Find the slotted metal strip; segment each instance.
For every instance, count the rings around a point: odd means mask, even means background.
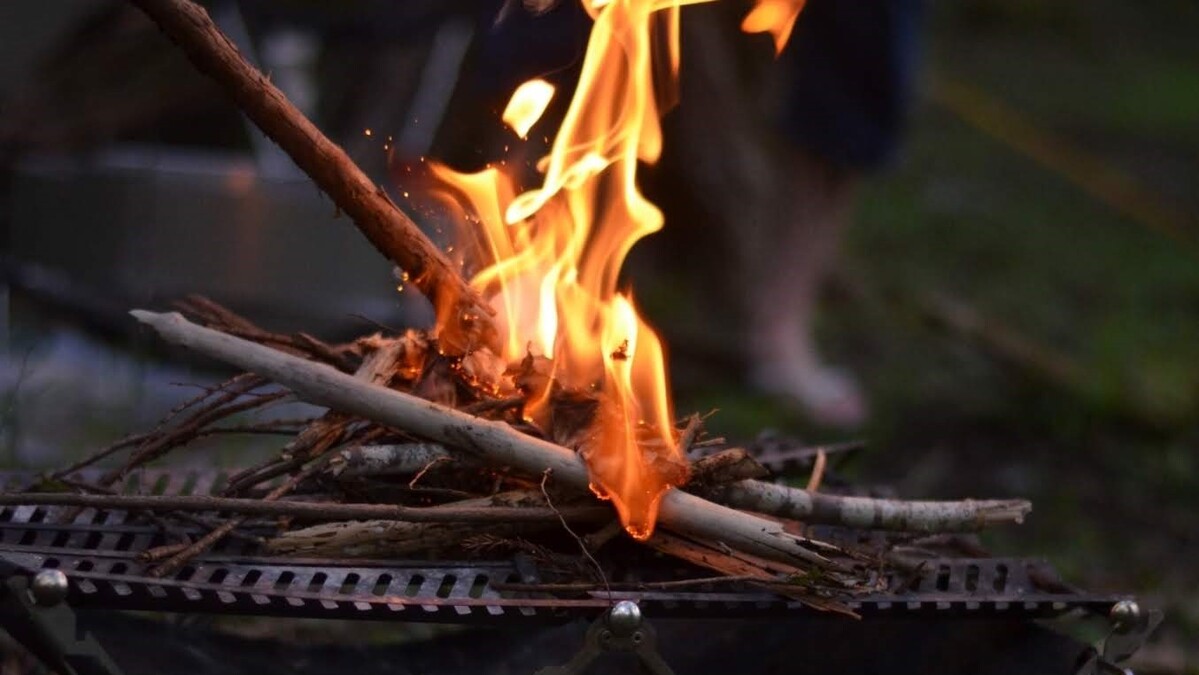
[[[72,601],[83,607],[423,621],[556,621],[582,614],[591,616],[608,606],[609,597],[601,592],[566,594],[500,592],[492,584],[521,579],[513,563],[385,562],[286,559],[258,556],[246,542],[228,538],[166,580],[148,579],[135,553],[169,541],[158,527],[130,514],[85,509],[70,523],[60,523],[58,507],[10,507],[0,510],[0,557],[31,571],[51,567],[63,569],[73,581]],[[892,571],[883,579],[885,590],[851,599],[850,606],[865,617],[908,614],[936,617],[1053,616],[1075,608],[1105,613],[1120,597],[1049,591],[1035,586],[1026,569],[1043,561],[989,558],[931,560],[916,580]],[[613,599],[634,598],[655,615],[696,617],[781,616],[813,610],[763,591],[708,587],[679,592],[647,591],[613,593]],[[228,480],[229,472],[141,470],[132,473],[120,489],[168,494],[210,494]],[[2,485],[29,485],[37,477],[32,474],[0,474]],[[82,480],[95,480],[98,472],[83,472]],[[194,534],[202,530],[181,528]]]
[[[101,558],[81,555],[23,552],[0,548],[0,556],[31,569],[54,567],[63,569],[78,587],[73,599],[79,606],[168,611],[186,611],[339,618],[396,618],[409,621],[555,620],[590,613],[609,604],[603,592],[562,596],[500,592],[491,585],[515,576],[515,567],[509,564],[373,567],[295,565],[279,560],[205,560],[182,570],[173,578],[160,580],[143,578],[141,565],[131,558]],[[1022,560],[957,560],[947,565],[949,584],[930,591],[873,593],[853,599],[850,606],[865,616],[912,614],[930,617],[978,617],[1006,615],[1028,618],[1056,616],[1073,608],[1104,612],[1119,598],[1046,593],[1030,587],[1014,587],[1011,575],[1003,592],[984,587],[966,591],[967,567],[977,566],[980,572],[989,565],[1018,566]],[[780,616],[811,611],[800,602],[783,600],[765,592],[702,589],[688,592],[616,592],[614,599],[634,598],[657,616],[716,617]],[[935,586],[938,580],[932,576],[925,581]]]

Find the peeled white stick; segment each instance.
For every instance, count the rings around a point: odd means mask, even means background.
[[[268,378],[293,391],[302,400],[388,425],[469,453],[490,464],[516,468],[535,476],[549,470],[553,479],[578,490],[586,490],[589,482],[587,467],[577,455],[566,448],[523,434],[504,423],[485,420],[423,399],[355,379],[327,365],[311,361],[189,322],[177,313],[157,313],[134,309],[132,315],[155,330],[163,339]],[[842,565],[808,549],[809,541],[785,532],[779,523],[723,506],[679,490],[670,490],[662,497],[658,525],[678,534],[719,544],[744,553],[789,564],[805,563],[827,569],[840,569]]]
[[[704,495],[720,503],[742,509],[815,523],[834,524],[854,528],[926,533],[972,532],[994,525],[1020,522],[1031,509],[1030,501],[1019,500],[907,501],[823,494],[786,486],[751,480],[715,486],[705,491]]]
[[[936,501],[884,499],[830,494],[743,478],[726,482],[714,481],[702,472],[705,461],[722,458],[726,461],[712,467],[713,475],[744,473],[762,475],[768,472],[741,449],[710,456],[692,465],[693,482],[687,489],[714,502],[739,509],[816,524],[836,525],[845,527],[931,534],[973,532],[992,526],[1022,522],[1032,507],[1029,501],[1020,499]],[[454,453],[439,443],[405,443],[390,445],[362,446],[342,451],[331,465],[331,473],[341,478],[394,474],[411,475],[436,462],[451,459]]]

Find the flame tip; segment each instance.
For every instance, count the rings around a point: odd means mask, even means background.
[[[662,227],[663,214],[638,191],[635,176],[639,161],[655,161],[661,149],[660,111],[653,95],[653,14],[675,9],[691,0],[584,0],[595,21],[578,84],[556,137],[542,136],[550,151],[534,164],[542,176],[541,185],[519,192],[502,156],[477,174],[461,174],[434,163],[434,175],[452,190],[461,223],[480,233],[478,249],[486,258],[469,283],[490,299],[503,340],[499,355],[516,372],[515,364],[542,383],[509,382],[528,395],[520,416],[535,425],[549,414],[551,387],[581,392],[598,402],[595,420],[584,435],[593,492],[601,499],[611,500],[630,535],[640,539],[651,537],[661,496],[680,479],[663,465],[678,459],[662,343],[637,312],[630,289],[617,290],[618,275],[628,251],[641,237]],[[519,86],[500,117],[522,139],[540,119],[554,94],[553,85],[536,78]],[[469,318],[449,307],[438,307],[439,321],[449,317]],[[653,436],[666,450],[644,448],[642,439]],[[677,33],[670,35],[672,53],[677,51]]]

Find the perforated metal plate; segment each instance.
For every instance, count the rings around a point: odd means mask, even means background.
[[[76,607],[442,622],[561,621],[575,616],[599,614],[614,599],[636,599],[653,616],[720,617],[783,615],[814,610],[763,591],[710,586],[679,591],[593,592],[563,594],[517,592],[496,589],[508,583],[534,581],[528,569],[509,562],[355,561],[266,557],[256,553],[252,543],[230,538],[168,579],[149,578],[136,553],[168,541],[161,528],[137,520],[120,511],[83,510],[69,523],[59,523],[60,508],[20,506],[0,509],[0,558],[30,573],[46,568],[61,568],[72,582],[70,600]],[[1047,568],[1043,561],[1008,558],[930,560],[920,575],[891,574],[879,585],[887,591],[860,596],[847,604],[864,616],[911,614],[944,617],[1050,617],[1078,608],[1104,614],[1120,597],[1090,595],[1039,586],[1029,571]],[[220,489],[228,474],[200,471],[146,471],[133,474],[124,486],[125,491],[159,494],[209,494]],[[34,476],[0,473],[0,481],[8,491],[28,485]]]

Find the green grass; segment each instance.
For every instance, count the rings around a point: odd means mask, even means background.
[[[1163,638],[1188,650],[1193,664],[1199,664],[1199,565],[1199,306],[1199,247],[1187,247],[1094,199],[1071,182],[942,108],[927,102],[919,110],[900,166],[870,182],[846,248],[844,267],[868,288],[891,300],[829,302],[821,318],[821,337],[833,359],[853,366],[871,395],[875,417],[863,433],[872,445],[855,469],[864,478],[897,484],[904,494],[927,497],[1025,495],[1034,499],[1035,511],[1026,526],[987,535],[997,550],[1046,556],[1070,579],[1093,587],[1133,592],[1170,611]],[[1199,11],[1176,2],[1117,3],[1090,3],[993,3],[941,6],[931,19],[930,69],[973,85],[1022,114],[1043,132],[1136,180],[1155,199],[1184,213],[1199,234],[1199,65]],[[1082,376],[1064,388],[1002,363],[985,349],[917,320],[899,301],[929,290],[946,291],[1028,338],[1076,361]],[[838,433],[814,428],[773,402],[746,394],[727,379],[679,391],[680,411],[720,408],[710,425],[718,433],[742,437],[773,426],[815,441],[838,437]]]

